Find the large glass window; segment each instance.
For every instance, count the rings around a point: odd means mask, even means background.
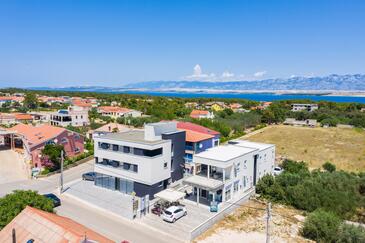
[[[134,148],[133,153],[136,155],[149,157],[153,157],[159,155],[163,154],[162,153],[162,148],[155,149],[153,150],[149,150],[137,148]]]

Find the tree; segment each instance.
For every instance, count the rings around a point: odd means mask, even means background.
[[[49,212],[53,212],[53,204],[51,200],[41,195],[34,191],[29,190],[27,191],[21,190],[17,190],[10,194],[9,194],[2,198],[0,198],[0,231],[4,227],[24,209],[27,205],[36,208]]]
[[[25,108],[30,109],[34,109],[38,107],[38,100],[35,94],[36,93],[29,92],[31,93],[27,93],[24,99],[24,100],[23,104]]]
[[[329,172],[333,172],[336,171],[336,166],[333,164],[329,162],[327,162],[322,165],[323,169]]]
[[[340,218],[333,213],[329,212],[319,209],[310,214],[306,219],[303,226],[302,233],[303,236],[312,240],[319,242],[335,242],[337,237],[337,232],[341,223]]]
[[[62,145],[54,144],[47,144],[41,152],[43,157],[42,160],[42,165],[50,169],[55,170],[59,169],[60,167],[61,152],[64,149]]]

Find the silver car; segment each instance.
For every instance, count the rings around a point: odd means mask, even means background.
[[[172,206],[166,209],[165,209],[162,215],[163,220],[164,220],[171,223],[175,222],[178,219],[186,215],[187,215],[187,211],[186,211],[185,207],[181,206]]]

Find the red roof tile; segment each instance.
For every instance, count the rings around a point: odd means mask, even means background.
[[[24,210],[13,219],[0,233],[0,242],[12,242],[12,229],[15,229],[17,242],[26,242],[32,238],[35,242],[44,242],[61,243],[65,242],[74,243],[78,243],[85,239],[85,236],[89,240],[101,243],[112,243],[113,241],[94,231],[68,218],[64,217],[27,206]]]
[[[206,134],[190,130],[186,129],[180,129],[178,130],[182,130],[186,132],[186,141],[189,142],[198,142],[213,138],[214,138],[214,135]]]
[[[64,128],[62,128],[49,125],[34,126],[30,125],[22,124],[17,124],[17,125],[8,129],[24,136],[30,146],[31,146],[45,142],[57,136],[67,130]]]
[[[220,133],[214,130],[189,122],[179,122],[181,121],[177,122],[177,128],[180,129],[189,130],[205,134],[214,135],[220,135]]]

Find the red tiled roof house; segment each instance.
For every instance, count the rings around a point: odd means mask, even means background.
[[[31,163],[32,167],[41,168],[41,152],[45,145],[51,143],[59,144],[64,146],[64,150],[67,157],[74,157],[83,153],[84,151],[84,138],[79,134],[75,132],[62,128],[49,125],[44,125],[36,126],[20,124],[8,129],[16,134],[18,138],[16,142],[25,149],[24,150],[26,157]],[[10,145],[10,138],[6,138],[6,143]]]

